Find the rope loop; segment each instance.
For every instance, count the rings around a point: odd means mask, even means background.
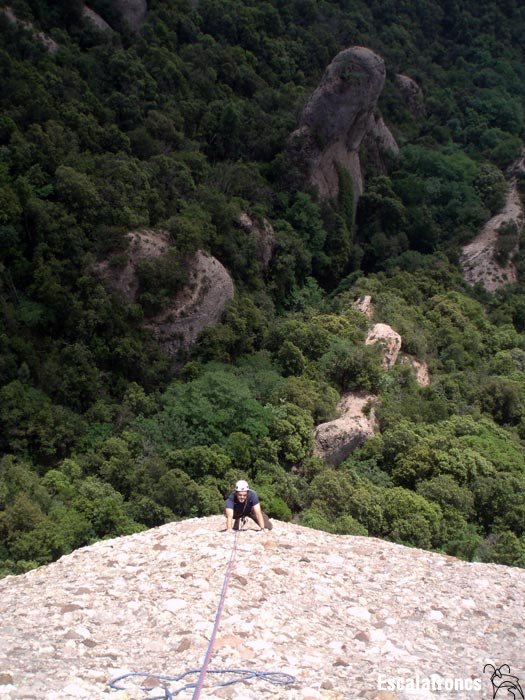
[[[154,674],[146,672],[134,672],[122,675],[114,679],[109,683],[109,687],[114,690],[126,690],[125,686],[118,684],[124,680],[130,678],[139,678],[156,679],[164,688],[164,694],[160,696],[148,697],[147,700],[171,700],[183,692],[197,689],[197,681],[187,683],[178,689],[172,690],[163,684],[179,682],[192,674],[200,674],[203,669],[190,669],[179,675],[170,675]],[[234,677],[215,683],[213,687],[224,687],[256,678],[276,685],[289,685],[294,684],[296,680],[294,676],[280,671],[260,671],[249,669],[225,668],[227,669],[208,669],[207,674],[219,676],[228,674]]]

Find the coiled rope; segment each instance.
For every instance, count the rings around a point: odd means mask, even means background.
[[[111,680],[108,684],[111,689],[118,690],[125,690],[125,687],[116,684],[127,678],[143,677],[161,682],[178,682],[190,675],[200,674],[196,682],[186,684],[174,692],[164,685],[164,696],[150,697],[146,700],[171,700],[185,690],[194,690],[191,700],[198,700],[207,674],[214,674],[218,675],[229,674],[241,677],[236,677],[229,680],[216,683],[216,687],[223,687],[254,678],[259,678],[277,685],[284,685],[293,684],[296,680],[294,676],[283,672],[276,672],[256,671],[248,669],[208,669],[225,601],[228,584],[233,570],[236,557],[239,530],[236,530],[232,550],[225,574],[212,632],[201,668],[188,670],[177,676],[155,674],[143,672],[134,672],[125,674]]]
[[[216,683],[214,687],[224,687],[254,678],[258,678],[269,682],[276,685],[286,685],[295,683],[295,677],[289,674],[282,672],[258,671],[247,669],[232,669],[208,669],[207,674],[214,674],[219,675],[226,674],[230,674],[241,677],[232,678],[228,680]],[[133,677],[141,677],[149,679],[154,679],[160,682],[177,682],[182,680],[188,676],[194,674],[200,674],[202,669],[194,669],[188,670],[177,676],[154,674],[144,672],[128,673],[114,679],[108,684],[111,689],[118,690],[126,690],[124,686],[116,685],[122,680]],[[165,686],[163,696],[148,697],[147,700],[171,700],[184,691],[195,689],[197,692],[197,682],[188,683],[176,690],[171,690]]]

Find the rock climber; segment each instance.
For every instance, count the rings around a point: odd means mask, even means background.
[[[244,480],[238,480],[235,486],[235,490],[230,494],[225,503],[224,513],[226,518],[226,531],[238,530],[241,523],[244,524],[245,519],[248,517],[258,524],[261,530],[271,530],[273,526],[267,515],[262,511],[257,493],[253,490],[249,489],[248,483]]]

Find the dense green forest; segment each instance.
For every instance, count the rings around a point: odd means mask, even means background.
[[[184,517],[219,513],[235,479],[248,478],[270,516],[342,534],[368,534],[469,559],[525,566],[525,259],[517,255],[518,283],[492,294],[465,284],[458,266],[460,248],[504,202],[506,168],[520,155],[525,129],[525,8],[515,0],[199,0],[151,0],[142,31],[131,32],[108,0],[93,0],[91,7],[111,22],[114,32],[99,31],[83,17],[81,0],[14,0],[6,4],[34,28],[0,17],[0,574],[20,573],[98,539],[126,534]],[[311,191],[297,191],[283,178],[285,141],[296,127],[301,110],[335,54],[354,44],[368,47],[384,58],[388,75],[378,106],[402,150],[385,175],[364,162],[366,188],[355,213],[345,197],[321,204]],[[225,314],[175,366],[142,323],[185,283],[185,263],[198,248],[221,260],[234,278],[236,293]],[[357,390],[376,393],[379,432],[338,467],[330,468],[313,454],[314,425],[334,418],[341,393]],[[127,232],[147,227],[170,232],[170,265],[148,263],[139,267],[140,291],[134,304],[110,294],[91,271],[96,262],[110,258],[115,266],[125,249]],[[404,350],[429,364],[432,383],[421,388],[407,364],[385,371],[375,348],[363,344],[369,320],[353,308],[355,298],[371,294],[376,320],[390,325],[402,336]],[[264,270],[237,224],[240,211],[271,222],[277,241],[270,266]],[[418,81],[425,95],[426,118],[415,120],[395,87],[394,75],[400,71]],[[35,33],[42,30],[59,45],[51,54]]]

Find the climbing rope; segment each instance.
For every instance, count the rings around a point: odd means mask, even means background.
[[[213,674],[217,675],[228,674],[241,677],[235,677],[228,680],[216,683],[214,687],[224,687],[255,678],[265,680],[276,685],[284,685],[293,684],[296,680],[294,676],[283,672],[263,671],[258,671],[247,669],[208,669],[207,674]],[[133,677],[141,677],[156,680],[160,683],[167,682],[174,683],[182,680],[188,676],[194,674],[200,674],[203,669],[191,669],[177,676],[173,676],[140,672],[126,674],[114,679],[108,684],[111,689],[118,690],[126,690],[124,686],[116,685],[122,680]],[[184,691],[193,689],[197,690],[197,682],[188,683],[176,690],[171,690],[164,685],[164,694],[161,696],[149,697],[144,700],[171,700]]]
[[[232,550],[225,574],[212,632],[201,668],[188,670],[177,676],[155,674],[144,672],[134,672],[125,674],[111,680],[108,685],[113,690],[125,690],[125,687],[116,684],[127,678],[145,677],[149,680],[157,680],[161,683],[170,682],[178,682],[190,675],[199,674],[197,681],[188,683],[174,692],[164,685],[164,695],[146,698],[148,700],[171,700],[185,690],[193,690],[192,700],[198,700],[207,674],[214,674],[219,675],[228,674],[241,677],[236,677],[214,684],[218,687],[223,687],[254,678],[259,678],[277,685],[284,685],[293,684],[296,680],[294,676],[283,672],[263,671],[256,671],[248,669],[208,669],[225,601],[227,589],[234,566],[237,550],[237,543],[239,530],[236,530]],[[244,525],[245,518],[242,518],[242,525]]]
[[[213,648],[223,609],[228,585],[235,561],[237,550],[237,545],[239,530],[236,530],[231,555],[226,571],[221,592],[213,629],[203,663],[198,681],[193,695],[191,700],[198,700],[206,675]]]

